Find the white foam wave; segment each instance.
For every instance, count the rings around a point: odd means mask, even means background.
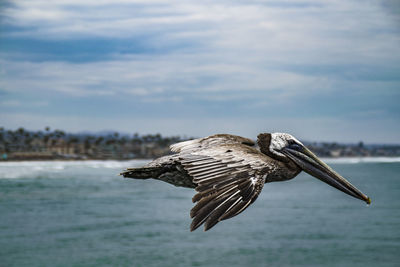
[[[350,164],[369,163],[396,163],[400,162],[400,157],[342,157],[340,158],[323,158],[322,160],[330,164]]]
[[[45,177],[63,177],[62,174],[70,172],[77,173],[85,173],[91,170],[89,169],[96,170],[101,173],[101,169],[114,169],[116,174],[128,167],[142,166],[150,160],[132,160],[126,161],[104,160],[106,161],[98,160],[89,160],[87,161],[31,161],[9,162],[0,162],[0,179],[28,178]],[[329,164],[349,164],[372,163],[400,163],[400,157],[361,157],[359,158],[325,158],[322,160]]]
[[[42,176],[51,177],[58,177],[53,175],[55,174],[65,172],[72,170],[103,169],[115,169],[117,173],[128,167],[140,166],[145,164],[150,160],[132,160],[126,161],[104,160],[89,160],[87,161],[31,161],[9,162],[0,162],[0,179],[4,178],[8,179],[19,178],[33,178]]]

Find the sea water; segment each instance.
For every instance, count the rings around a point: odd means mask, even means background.
[[[240,215],[218,224],[209,231],[203,232],[201,228],[193,232],[188,231],[191,220],[188,213],[194,204],[190,201],[195,191],[154,180],[141,180],[125,179],[117,174],[125,168],[143,165],[147,161],[92,161],[8,162],[0,163],[0,266],[400,266],[400,158],[370,158],[366,159],[344,159],[326,160],[331,166],[373,199],[370,206],[335,189],[304,173],[291,181],[267,184],[256,202]]]

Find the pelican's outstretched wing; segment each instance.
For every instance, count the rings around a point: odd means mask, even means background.
[[[219,145],[181,155],[179,160],[189,175],[193,177],[193,182],[198,185],[195,190],[199,192],[192,199],[196,204],[192,209],[190,214],[193,219],[191,226],[191,232],[204,223],[206,231],[222,220],[228,219],[240,213],[256,200],[264,185],[266,174],[270,171],[267,160],[262,160],[267,157],[257,150],[244,144]]]
[[[206,137],[192,140],[185,141],[171,145],[170,147],[171,151],[175,152],[186,153],[191,153],[195,151],[207,148],[214,146],[226,144],[242,144],[250,146],[254,146],[255,144],[253,140],[246,138],[234,135],[224,134],[218,134]]]

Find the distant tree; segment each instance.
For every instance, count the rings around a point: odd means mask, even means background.
[[[65,133],[64,131],[56,129],[54,132],[54,136],[57,138],[64,138],[66,134]]]
[[[128,142],[128,139],[125,137],[121,137],[123,138],[119,139],[119,144],[123,146]]]
[[[85,136],[84,143],[85,154],[88,154],[88,151],[91,147],[91,143],[92,137],[90,136]]]
[[[49,134],[45,134],[43,137],[43,141],[46,146],[50,138],[50,135]]]
[[[29,151],[30,149],[31,151],[31,144],[33,140],[32,135],[31,133],[27,132],[25,133],[24,144],[26,148],[25,149]]]
[[[116,140],[112,138],[108,139],[107,139],[105,143],[107,144],[105,145],[111,145],[115,144]]]
[[[79,140],[76,136],[72,135],[73,136],[70,136],[69,140],[71,144],[74,143],[75,143],[75,144],[79,142]]]
[[[98,146],[104,141],[104,137],[100,136],[96,138],[98,139],[95,140],[95,145]]]
[[[10,138],[12,142],[12,143],[16,144],[18,141],[18,137],[17,132],[9,131],[8,130]]]
[[[57,139],[51,139],[50,143],[51,141],[51,146],[55,146],[57,143]]]
[[[18,127],[17,133],[22,136],[25,134],[25,129],[21,127],[19,129]]]
[[[131,143],[134,145],[140,145],[142,143],[142,139],[139,135],[138,133],[134,133],[133,138],[132,136]]]

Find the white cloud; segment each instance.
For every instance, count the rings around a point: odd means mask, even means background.
[[[244,65],[214,64],[212,58],[206,55],[204,57],[183,55],[175,55],[171,56],[158,56],[156,60],[153,56],[135,57],[111,61],[83,63],[78,64],[65,62],[26,62],[1,60],[2,70],[5,77],[0,83],[4,91],[13,92],[59,92],[63,94],[76,96],[124,94],[130,94],[140,96],[159,95],[166,92],[171,93],[187,92],[208,95],[219,92],[238,91],[247,91],[252,92],[274,90],[284,90],[289,93],[295,91],[299,88],[303,88],[303,93],[307,90],[312,91],[320,78],[284,71],[259,69],[249,64]]]
[[[146,48],[155,49],[157,53],[124,54],[117,48],[105,55],[99,55],[95,62],[71,62],[65,54],[62,61],[44,55],[37,61],[33,61],[29,51],[20,51],[13,54],[0,53],[0,88],[8,98],[3,103],[9,107],[19,105],[10,95],[39,95],[56,94],[62,96],[82,97],[101,96],[112,98],[117,96],[130,97],[145,103],[184,102],[190,97],[223,105],[241,99],[250,100],[242,104],[258,113],[272,102],[285,104],[299,96],[313,96],[326,92],[341,94],[346,98],[346,92],[355,91],[359,94],[377,88],[383,92],[399,88],[398,69],[400,58],[400,40],[398,20],[381,8],[379,1],[343,1],[339,0],[319,1],[181,1],[139,0],[135,1],[75,0],[46,1],[20,0],[1,10],[3,24],[11,28],[3,33],[5,37],[65,41],[97,38],[134,46],[136,42],[142,42]],[[139,125],[142,132],[156,132],[163,128],[167,134],[185,133],[195,135],[212,134],[215,130],[255,135],[263,124],[279,129],[302,133],[295,119],[283,118],[272,121],[231,119],[204,118],[199,121],[154,119],[150,122],[145,119],[136,119],[135,125]],[[101,124],[120,130],[129,130],[123,120],[109,120],[104,118],[42,117],[23,113],[5,116],[9,125],[38,125],[47,124],[62,128],[61,122],[73,130],[86,125],[102,131]],[[306,118],[302,124],[310,129],[316,129],[315,136],[326,136],[326,140],[343,135],[347,128],[354,134],[360,134],[360,129],[369,130],[366,120],[354,124],[321,117],[317,122]],[[396,135],[390,121],[370,123],[384,127],[392,141]],[[314,140],[314,133],[309,130],[307,136]],[[395,79],[384,80],[389,72]],[[13,27],[23,27],[13,32]],[[263,98],[267,93],[268,99]]]
[[[24,107],[41,107],[48,106],[48,102],[44,101],[23,101],[12,99],[10,100],[0,100],[0,107],[9,107],[13,108]]]
[[[22,105],[22,103],[20,101],[16,100],[2,100],[4,101],[0,101],[0,105],[4,107],[17,107]]]
[[[390,30],[398,30],[395,20],[391,19],[381,7],[379,1],[364,1],[362,6],[358,1],[308,1],[306,8],[296,7],[297,1],[271,4],[258,2],[209,1],[205,2],[191,1],[143,1],[18,1],[2,11],[6,23],[15,26],[26,27],[26,30],[7,33],[16,36],[25,36],[44,39],[68,39],[97,37],[126,39],[148,34],[153,35],[154,41],[151,45],[163,44],[188,38],[210,51],[236,56],[243,52],[251,57],[263,55],[270,60],[282,60],[282,58],[300,60],[342,60],[349,55],[354,59],[367,56],[367,60],[377,55],[389,58],[387,48],[397,47],[400,36],[392,34]]]
[[[192,1],[140,1],[18,1],[2,11],[6,25],[25,27],[25,30],[5,33],[11,35],[42,39],[73,39],[97,37],[128,40],[132,38],[146,39],[146,46],[160,48],[187,42],[201,53],[198,57],[206,56],[210,61],[234,65],[259,63],[258,67],[270,64],[358,64],[369,64],[373,61],[378,64],[397,63],[400,56],[393,55],[400,54],[398,28],[395,20],[389,17],[379,1],[364,1],[362,6],[358,1],[312,1],[304,2],[294,1],[272,2],[252,1],[208,1],[204,2]]]

